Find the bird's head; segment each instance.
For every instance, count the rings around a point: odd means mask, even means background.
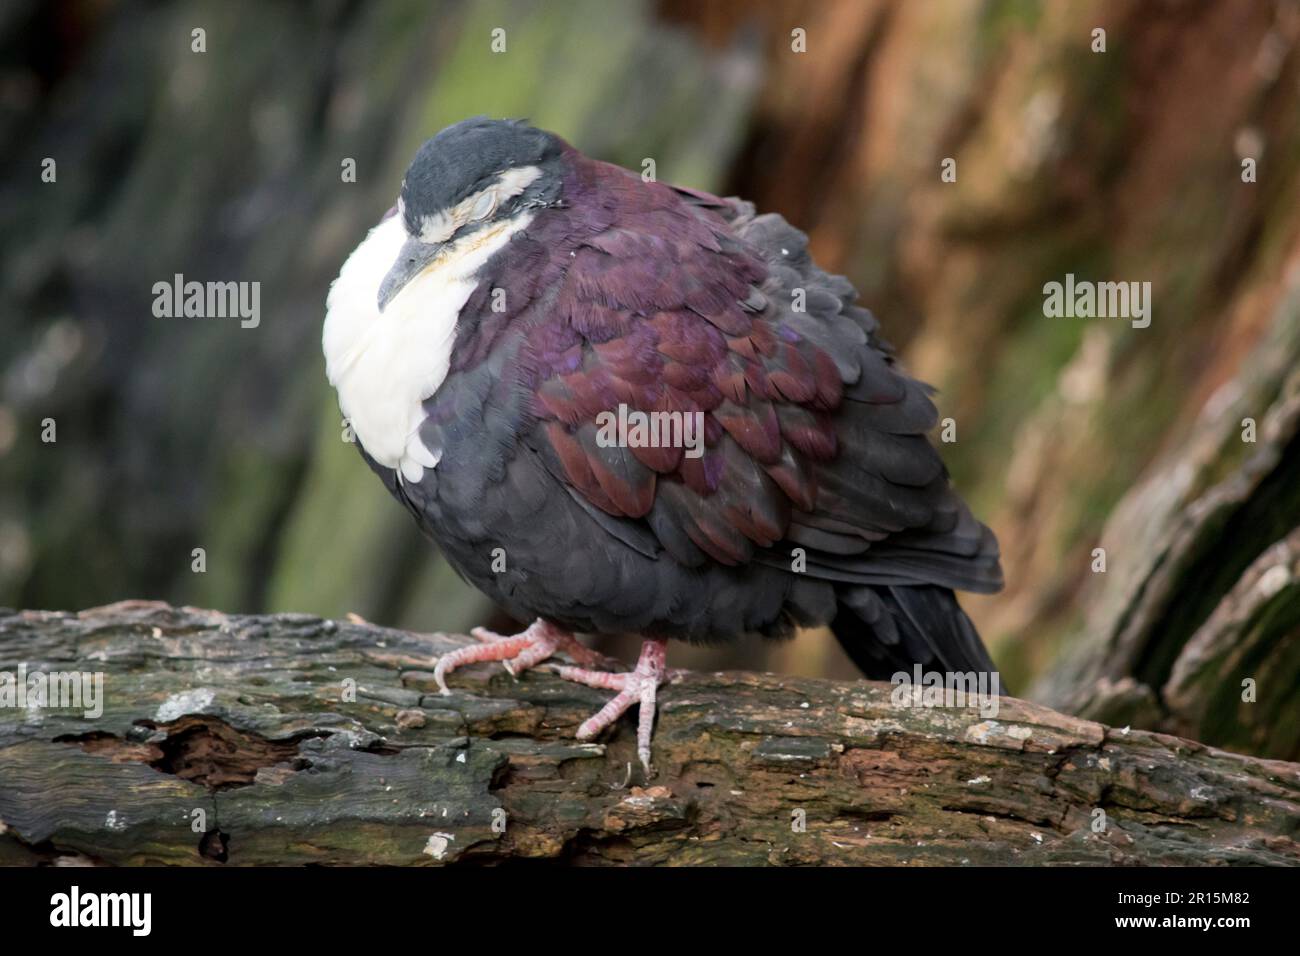
[[[501,226],[557,199],[561,185],[559,169],[564,142],[554,135],[517,120],[494,120],[478,117],[449,126],[421,145],[407,171],[399,193],[398,210],[407,237],[397,259],[378,289],[378,306],[381,312],[411,279],[439,260],[477,242]]]

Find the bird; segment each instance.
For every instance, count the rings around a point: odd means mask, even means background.
[[[361,456],[460,575],[526,628],[509,636],[475,627],[477,641],[439,657],[434,676],[443,694],[457,667],[500,660],[513,675],[541,665],[566,679],[615,693],[606,705],[577,728],[578,739],[592,739],[637,705],[637,755],[648,776],[658,690],[665,681],[668,643],[721,644],[746,638],[787,639],[803,628],[828,627],[867,679],[885,679],[913,667],[995,676],[996,666],[953,591],[994,592],[1003,584],[997,539],[958,496],[931,435],[938,422],[931,388],[908,375],[849,280],[820,269],[809,253],[807,236],[776,213],[759,213],[753,203],[667,183],[585,155],[558,136],[522,120],[473,117],[446,127],[417,148],[391,207],[344,262],[327,295],[322,341],[327,373]],[[643,643],[635,668],[616,672],[576,636],[634,633]]]

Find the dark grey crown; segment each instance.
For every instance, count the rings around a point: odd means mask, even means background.
[[[510,213],[519,206],[544,204],[554,199],[559,189],[558,167],[564,143],[555,135],[531,126],[520,120],[495,120],[484,117],[474,117],[446,127],[420,147],[406,174],[401,191],[408,231],[416,234],[422,218],[452,207],[469,196],[488,186],[502,173],[512,168],[535,166],[542,168],[543,175],[505,208],[497,210],[496,218]]]

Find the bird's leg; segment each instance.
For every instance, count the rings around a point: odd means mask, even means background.
[[[616,690],[617,694],[598,712],[579,726],[576,736],[581,740],[590,739],[612,724],[633,704],[639,704],[637,743],[638,756],[648,777],[650,773],[650,748],[656,709],[657,688],[665,681],[666,640],[649,639],[644,641],[638,663],[632,672],[611,673],[579,667],[559,666],[552,668],[561,677],[601,689]]]
[[[486,661],[503,661],[506,668],[513,676],[537,664],[558,652],[564,652],[578,663],[588,667],[609,665],[611,660],[584,646],[568,631],[540,619],[517,635],[500,635],[483,628],[474,628],[470,633],[481,643],[461,648],[439,657],[433,676],[443,695],[450,694],[445,678],[449,673],[463,665]]]

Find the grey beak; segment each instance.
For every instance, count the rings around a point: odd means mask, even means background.
[[[406,285],[409,281],[422,271],[435,259],[442,248],[442,243],[426,243],[414,238],[408,237],[403,245],[395,262],[381,283],[378,291],[377,302],[379,311],[383,312],[388,304]]]

